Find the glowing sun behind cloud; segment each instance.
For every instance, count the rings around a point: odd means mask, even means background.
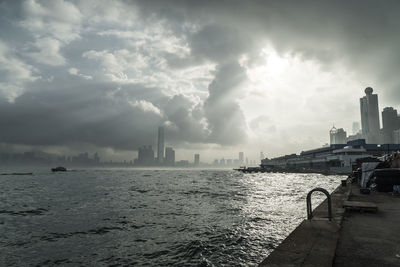
[[[353,88],[362,88],[362,84],[358,83],[351,72],[338,66],[333,66],[329,69],[323,69],[317,60],[306,60],[299,54],[280,54],[270,46],[261,50],[258,59],[253,61],[245,56],[240,59],[240,63],[246,70],[248,82],[245,86],[246,96],[239,101],[247,120],[250,140],[258,140],[259,145],[261,140],[270,140],[263,144],[267,147],[276,146],[280,143],[288,147],[288,143],[297,142],[300,138],[307,143],[306,139],[314,140],[309,142],[310,148],[327,142],[327,138],[315,139],[315,131],[321,134],[318,136],[324,136],[324,131],[328,131],[330,125],[334,122],[341,127],[351,129],[351,123],[358,120],[358,102],[359,92]],[[326,124],[326,129],[321,129],[320,124]],[[344,118],[338,122],[336,118]],[[301,123],[302,127],[298,127]]]

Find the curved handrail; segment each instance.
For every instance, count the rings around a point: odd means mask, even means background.
[[[307,195],[307,200],[306,198],[307,204],[307,216],[308,220],[311,220],[313,216],[312,211],[311,201],[311,197],[312,193],[318,191],[323,193],[327,196],[328,202],[328,217],[331,222],[332,218],[332,214],[331,201],[331,197],[328,191],[322,188],[314,188],[314,189],[310,191]]]

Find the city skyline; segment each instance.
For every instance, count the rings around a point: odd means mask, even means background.
[[[201,162],[200,159],[200,154],[197,153],[193,155],[194,158],[192,162],[190,159],[181,159],[176,161],[175,151],[173,147],[167,146],[165,147],[166,142],[168,145],[168,134],[165,133],[163,126],[159,126],[157,133],[157,151],[154,150],[152,144],[143,145],[138,148],[138,156],[134,159],[133,164],[136,166],[170,167],[176,166],[181,167],[200,167],[204,166],[225,167],[237,167],[245,165],[250,165],[254,166],[260,163],[256,160],[251,159],[249,160],[247,156],[245,161],[244,158],[244,152],[239,152],[237,158],[230,158],[229,155],[225,161],[225,157],[211,161]],[[262,152],[259,153],[262,155]]]
[[[329,132],[330,140],[329,145],[337,144],[346,144],[347,142],[359,139],[364,139],[367,144],[400,144],[400,114],[397,113],[397,110],[392,107],[384,107],[380,113],[379,107],[378,94],[373,94],[373,88],[367,87],[364,91],[366,95],[360,98],[360,109],[361,129],[359,122],[353,122],[352,129],[352,135],[348,135],[344,128],[337,128],[333,125],[332,129]]]
[[[105,160],[123,161],[136,158],[140,146],[150,143],[158,154],[157,131],[159,126],[170,133],[168,145],[176,151],[176,160],[193,160],[193,154],[201,154],[201,161],[212,162],[216,159],[233,159],[241,150],[250,160],[259,160],[261,150],[267,158],[317,147],[330,142],[328,132],[333,124],[350,134],[354,122],[360,122],[360,91],[371,86],[379,95],[379,106],[400,110],[398,64],[397,55],[399,46],[397,10],[400,4],[396,1],[386,1],[385,5],[372,1],[333,1],[290,3],[283,1],[240,1],[204,3],[197,1],[95,1],[67,1],[23,0],[19,1],[1,1],[0,7],[0,152],[42,151],[62,155],[75,155],[86,151],[91,154],[96,152]],[[390,119],[391,110],[387,110],[384,117]]]

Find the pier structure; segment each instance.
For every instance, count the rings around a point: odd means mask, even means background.
[[[328,199],[321,203],[313,212],[312,218],[304,220],[259,266],[366,266],[400,266],[400,196],[384,192],[372,192],[368,194],[362,194],[358,185],[346,183],[346,186],[340,186],[331,194],[332,210],[332,221],[328,217]]]
[[[302,151],[299,155],[295,154],[292,154],[270,159],[266,159],[262,160],[258,171],[263,172],[312,172],[328,174],[350,174],[358,160],[363,159],[369,159],[377,161],[376,157],[380,157],[400,150],[400,144],[367,144],[364,139],[358,139],[356,140],[349,141],[345,144],[333,144],[319,148],[305,151]],[[254,172],[255,168],[249,171]]]

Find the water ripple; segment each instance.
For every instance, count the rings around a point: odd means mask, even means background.
[[[0,247],[3,255],[0,259],[1,264],[7,266],[35,265],[40,266],[68,265],[77,266],[132,266],[257,266],[305,217],[305,197],[308,191],[315,187],[323,187],[331,191],[339,184],[341,176],[326,176],[314,174],[243,174],[231,171],[207,170],[127,170],[90,170],[62,173],[56,175],[43,171],[34,176],[1,176],[2,190],[0,194],[0,229],[2,236]],[[314,208],[324,197],[316,194],[313,200]]]

